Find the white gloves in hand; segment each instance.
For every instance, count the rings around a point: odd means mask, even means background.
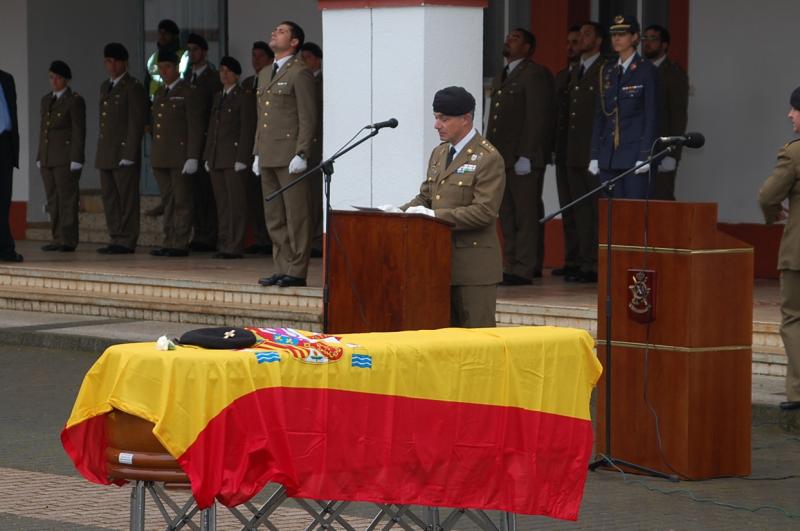
[[[73,171],[78,171],[82,169],[83,165],[82,163],[72,161],[71,163],[70,161],[70,171],[75,172]]]
[[[293,159],[289,162],[289,170],[290,174],[297,174],[301,173],[305,171],[307,167],[307,161],[298,155],[295,155]]]
[[[126,159],[121,159],[118,164],[121,167],[125,167],[132,166],[134,165],[134,161]]]
[[[204,164],[204,168],[207,173],[210,173],[210,166],[208,161],[205,161]]]
[[[234,167],[235,172],[239,172],[245,170],[247,167],[247,165],[241,162],[235,162]]]
[[[252,165],[252,171],[256,176],[260,176],[259,156],[257,154],[254,158],[254,161]]]
[[[402,213],[402,210],[395,206],[390,204],[386,204],[384,205],[378,206],[377,208],[385,212],[394,213]]]
[[[676,169],[677,162],[675,158],[670,156],[665,156],[662,160],[659,166],[659,172],[668,172],[675,171]]]
[[[433,210],[422,206],[413,206],[408,208],[405,212],[409,214],[422,214],[427,215],[431,217],[435,217],[435,214]]]
[[[37,168],[41,169],[41,163],[38,159],[36,162],[36,164]]]
[[[598,175],[599,173],[599,164],[598,160],[594,159],[596,160],[591,160],[589,165],[588,168],[589,173],[593,175]]]
[[[634,172],[636,174],[640,174],[647,173],[649,170],[650,166],[649,164],[645,164],[645,165],[641,167]],[[643,161],[636,161],[635,166],[639,166]]]
[[[514,170],[517,175],[526,175],[530,174],[531,170],[531,162],[529,158],[525,157],[519,157],[514,166]]]
[[[183,167],[182,172],[184,174],[190,175],[196,173],[198,169],[198,159],[187,159]]]

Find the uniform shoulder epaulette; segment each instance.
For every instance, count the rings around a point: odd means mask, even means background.
[[[494,152],[496,149],[488,140],[484,139],[482,139],[480,144],[486,149],[491,152]]]
[[[800,141],[800,137],[798,137],[786,143],[784,147],[787,147]]]

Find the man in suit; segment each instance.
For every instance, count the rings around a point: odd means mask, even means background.
[[[566,164],[567,120],[569,113],[569,100],[568,87],[571,73],[573,69],[580,61],[580,25],[574,25],[568,28],[566,46],[567,66],[556,74],[555,79],[556,101],[557,105],[556,128],[554,143],[554,160],[556,171],[556,181],[560,207],[566,206],[572,200],[567,183]],[[570,209],[562,213],[562,224],[565,250],[564,255],[564,265],[553,270],[551,274],[569,279],[578,271],[578,241],[576,232],[574,210]]]
[[[151,162],[160,190],[165,210],[163,218],[164,238],[163,247],[151,251],[151,255],[171,257],[187,256],[193,221],[192,211],[193,207],[192,192],[194,176],[198,169],[198,160],[201,156],[205,140],[205,101],[195,97],[195,89],[186,81],[179,77],[177,55],[173,52],[162,52],[159,56],[159,71],[165,83],[156,93],[152,108],[153,132]]]
[[[599,175],[600,182],[605,182],[648,159],[658,131],[658,100],[657,73],[652,63],[643,59],[636,51],[640,35],[639,23],[635,17],[618,15],[609,29],[613,48],[619,56],[616,64],[605,64],[601,70],[598,86],[600,96],[594,122],[589,170],[593,175]],[[634,173],[615,183],[611,192],[614,197],[641,199],[648,197],[651,186],[648,165],[644,165]]]
[[[206,169],[211,175],[217,206],[219,229],[217,247],[220,251],[211,257],[225,259],[242,258],[246,232],[247,179],[252,163],[252,152],[256,121],[255,96],[251,89],[244,89],[237,84],[241,71],[241,65],[235,58],[225,56],[220,62],[219,76],[224,89],[214,96],[204,154]]]
[[[259,74],[257,97],[258,105],[258,122],[254,149],[255,157],[253,170],[261,175],[264,196],[269,195],[307,170],[318,118],[314,77],[297,53],[304,43],[304,32],[300,26],[289,20],[277,25],[271,35],[270,46],[276,54],[272,69],[263,69]],[[273,244],[274,275],[259,279],[259,284],[266,286],[276,285],[280,287],[305,286],[310,255],[311,230],[310,185],[306,179],[265,205],[268,230]]]
[[[451,307],[451,326],[471,328],[495,326],[496,294],[498,282],[502,279],[502,263],[496,225],[506,183],[506,170],[503,157],[473,126],[475,103],[474,97],[461,87],[448,87],[437,92],[433,100],[434,124],[442,142],[431,154],[426,177],[417,196],[399,208],[408,213],[420,213],[430,215],[453,224],[452,236]]]
[[[247,194],[247,224],[253,235],[253,244],[246,248],[244,252],[251,254],[272,254],[272,247],[266,225],[263,195],[260,176],[253,173],[252,169],[248,167]],[[241,86],[246,90],[250,90],[255,94],[258,88],[258,74],[265,68],[272,65],[275,55],[267,43],[263,41],[255,41],[251,53],[251,61],[255,74],[243,80]]]
[[[216,250],[218,223],[213,187],[209,173],[201,166],[194,177],[193,186],[193,211],[194,215],[193,228],[193,235],[190,245],[190,250],[197,252],[208,252]],[[207,62],[208,44],[203,36],[191,33],[186,41],[191,65],[191,69],[185,76],[190,82],[194,90],[194,98],[200,102],[203,110],[202,132],[204,137],[208,128],[209,118],[214,95],[222,90],[218,72]]]
[[[86,131],[85,122],[85,103],[83,97],[69,87],[71,77],[71,70],[65,62],[57,60],[51,63],[48,74],[51,90],[41,99],[40,112],[41,118],[39,143],[36,162],[42,176],[47,200],[46,209],[50,217],[52,238],[51,242],[41,247],[43,251],[73,252],[78,244],[78,230],[79,180],[84,161],[84,152]]]
[[[759,192],[758,200],[767,224],[787,220],[779,250],[778,265],[781,274],[780,283],[782,320],[780,330],[784,344],[787,358],[787,368],[785,384],[787,401],[781,403],[780,408],[784,410],[800,410],[800,188],[796,185],[800,177],[800,143],[797,138],[779,149],[777,163],[772,173],[763,184]],[[800,86],[791,93],[789,117],[795,134],[800,134]],[[788,210],[783,206],[783,202],[788,200]]]
[[[659,85],[659,136],[677,136],[685,134],[688,120],[688,96],[689,86],[687,74],[680,66],[668,58],[670,35],[667,29],[659,25],[651,25],[644,31],[642,48],[644,56],[652,62],[657,69]],[[681,151],[677,150],[674,155],[663,157],[654,176],[655,180],[653,190],[652,199],[675,200],[674,190],[677,167]]]
[[[309,159],[309,166],[314,167],[322,162],[322,145],[323,123],[322,117],[323,99],[322,50],[318,45],[312,42],[305,42],[301,50],[301,55],[304,61],[313,74],[315,82],[318,116],[317,126],[312,149]],[[323,221],[324,197],[322,172],[318,171],[309,177],[310,181],[311,201],[311,226],[312,230],[311,257],[322,257]]]
[[[12,194],[13,176],[13,168],[19,168],[19,137],[16,90],[13,75],[0,69],[0,261],[11,262],[23,262],[23,256],[16,252],[13,238],[11,234],[9,217]]]
[[[139,182],[141,170],[141,150],[142,138],[149,111],[147,93],[143,84],[128,72],[128,51],[121,43],[111,42],[104,47],[104,66],[109,78],[101,84],[99,99],[99,130],[95,166],[100,172],[101,192],[109,236],[109,245],[98,248],[97,252],[103,254],[127,254],[135,252],[140,230],[140,205]]]
[[[500,214],[504,243],[504,273],[502,285],[531,284],[534,276],[541,276],[544,231],[538,220],[544,211],[542,199],[544,173],[552,153],[556,108],[553,76],[546,68],[529,60],[535,49],[535,37],[527,30],[519,28],[509,33],[505,41],[503,53],[508,64],[493,80],[486,139],[503,155],[506,168],[506,186]]]

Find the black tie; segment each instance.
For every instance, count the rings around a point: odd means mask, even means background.
[[[272,78],[274,78],[278,71],[279,67],[278,63],[276,61],[273,66],[272,73]]]
[[[506,66],[503,70],[501,77],[501,81],[505,81],[507,79],[509,71],[509,67],[507,64]]]
[[[254,78],[253,89],[255,91],[257,91],[258,85],[258,76],[257,72]]]
[[[583,63],[581,63],[578,74],[578,80],[580,81],[584,75],[585,71],[585,67]]]
[[[455,148],[451,147],[448,153],[446,164],[446,169],[451,164],[455,156],[456,152]]]
[[[116,84],[112,81],[113,82],[109,82],[108,91],[107,89],[107,94],[110,94],[112,91],[115,85]]]
[[[191,82],[192,84],[196,84],[197,78],[197,74],[195,73],[193,73]]]
[[[166,89],[164,95],[165,97],[169,95],[170,90],[170,86],[169,88],[168,86],[164,88]]]

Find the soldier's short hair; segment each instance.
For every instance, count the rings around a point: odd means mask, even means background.
[[[660,40],[664,43],[669,44],[670,42],[670,36],[669,32],[666,28],[658,24],[654,24],[647,27],[645,31],[649,31],[651,30],[656,31],[659,35]]]
[[[524,41],[530,46],[530,52],[531,54],[535,51],[536,47],[536,39],[534,34],[528,30],[520,27],[514,29],[515,32],[519,32],[522,36]]]
[[[299,41],[297,49],[299,51],[305,43],[305,35],[303,29],[296,23],[292,21],[283,21],[278,25],[286,25],[290,27],[292,35],[292,37]]]
[[[591,26],[594,30],[595,34],[605,42],[606,40],[606,34],[605,27],[599,23],[595,21],[590,20],[583,23],[581,26]]]
[[[323,55],[322,54],[322,50],[318,44],[311,42],[306,42],[300,49],[300,51],[308,51],[318,59],[322,59]]]
[[[173,20],[169,19],[164,19],[159,22],[158,26],[158,30],[164,30],[172,34],[177,36],[180,32],[177,24]]]
[[[575,24],[568,27],[567,33],[569,33],[580,32],[581,26],[580,24]]]
[[[252,50],[260,49],[264,51],[270,58],[274,59],[275,55],[274,51],[273,51],[265,41],[256,41],[253,43]]]

